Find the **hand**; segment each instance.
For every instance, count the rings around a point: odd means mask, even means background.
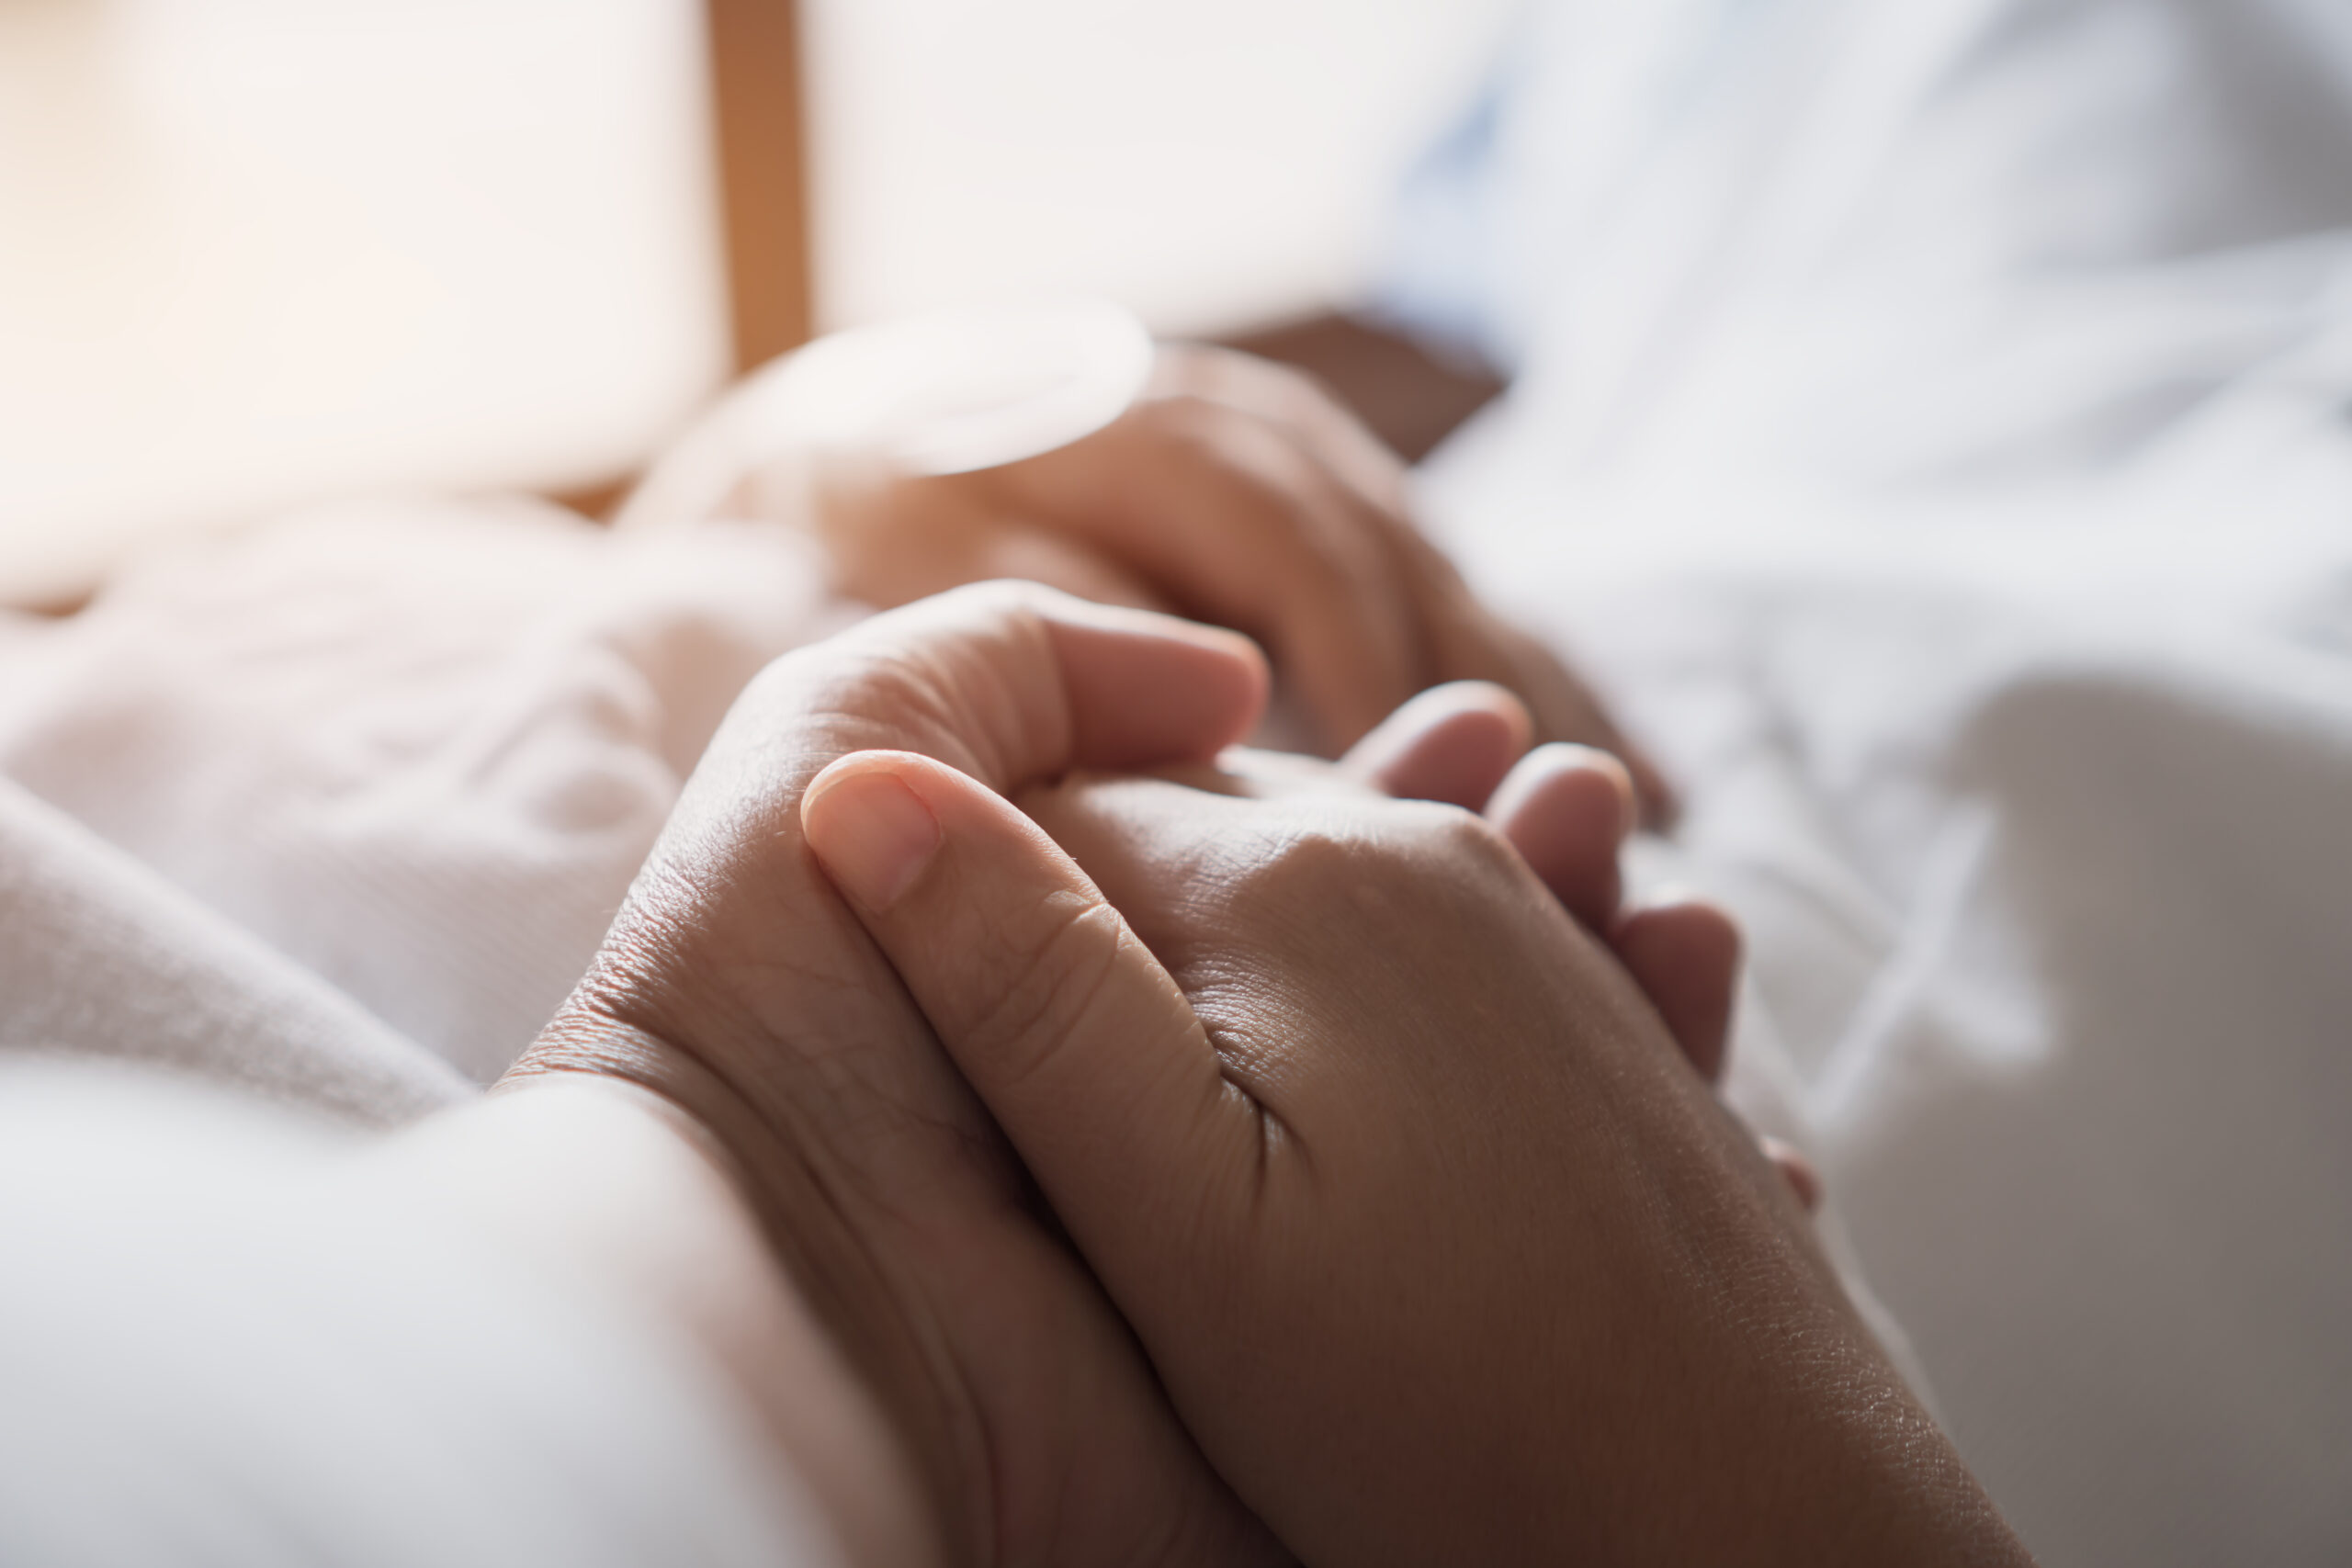
[[[1570,919],[1500,830],[1456,808],[1295,793],[1251,800],[1162,781],[1080,781],[1022,797],[1035,821],[968,777],[914,756],[866,756],[836,763],[803,803],[809,842],[853,901],[1139,1335],[1188,1426],[1244,1497],[1306,1562],[2017,1562],[2022,1552],[1853,1316],[1784,1185],[1713,1099],[1627,976]],[[921,813],[931,828],[887,837],[873,823]],[[1534,786],[1506,780],[1502,805]]]
[[[898,605],[959,583],[1001,577],[1034,579],[1101,602],[1175,611],[1247,632],[1267,648],[1328,752],[1345,749],[1413,694],[1442,682],[1477,678],[1514,690],[1533,713],[1538,739],[1585,743],[1623,756],[1653,818],[1670,812],[1670,794],[1657,771],[1623,736],[1597,699],[1548,649],[1480,604],[1449,561],[1411,525],[1404,469],[1358,423],[1310,380],[1273,364],[1222,349],[1166,345],[1146,394],[1117,422],[1061,449],[989,471],[943,478],[839,475],[821,484],[814,517],[848,594],[880,605]]]
[[[1128,768],[1210,757],[1256,719],[1266,675],[1255,651],[1229,634],[1080,604],[1044,590],[1001,585],[962,592],[872,621],[773,664],[743,694],[713,741],[586,978],[514,1075],[598,1073],[654,1089],[718,1139],[806,1303],[832,1334],[922,1479],[942,1561],[984,1562],[1259,1562],[1280,1551],[1211,1470],[1176,1421],[1126,1326],[1041,1213],[1020,1168],[884,959],[802,848],[798,803],[805,784],[837,756],[881,745],[915,750],[1004,790],[1050,781],[1074,766]]]
[[[1580,927],[1608,948],[1657,1013],[1690,1066],[1712,1089],[1722,1084],[1744,942],[1736,923],[1718,906],[1690,897],[1659,900],[1632,910],[1621,908],[1620,852],[1637,818],[1634,784],[1619,759],[1590,748],[1555,742],[1528,752],[1532,723],[1522,705],[1507,691],[1480,682],[1459,682],[1430,690],[1404,705],[1356,745],[1335,771],[1290,759],[1228,752],[1218,775],[1194,775],[1194,784],[1255,795],[1326,792],[1351,783],[1357,793],[1478,808]],[[1756,1140],[1809,1214],[1820,1204],[1823,1180],[1805,1155],[1776,1138]]]

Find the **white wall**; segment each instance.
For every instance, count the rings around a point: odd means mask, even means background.
[[[561,487],[600,478],[651,449],[719,383],[728,359],[699,6],[694,0],[0,0],[0,602],[70,595],[152,536],[379,488]],[[1342,298],[1361,271],[1363,235],[1396,166],[1466,86],[1511,0],[807,0],[822,320],[842,325],[968,298],[1074,288],[1125,299],[1170,332],[1241,323]]]
[[[0,0],[0,598],[67,593],[154,531],[249,518],[287,504],[382,487],[560,486],[603,477],[654,446],[718,385],[728,360],[699,7],[681,0]]]
[[[1364,239],[1382,195],[1405,157],[1467,90],[1513,0],[806,0],[815,113],[820,314],[827,324],[846,324],[992,293],[1077,288],[1129,301],[1162,330],[1205,330],[1341,299],[1362,274]]]

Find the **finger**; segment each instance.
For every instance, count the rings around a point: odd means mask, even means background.
[[[1619,959],[1653,1004],[1692,1067],[1710,1084],[1719,1082],[1723,1074],[1743,942],[1737,923],[1718,907],[1702,901],[1682,900],[1655,905],[1626,915],[1618,923],[1610,942]]]
[[[1483,682],[1455,682],[1428,691],[1404,704],[1348,751],[1341,763],[1343,771],[1396,798],[1446,802],[1477,811],[1526,749],[1532,725],[1522,703],[1504,688]]]
[[[848,751],[887,748],[934,755],[1004,790],[1058,776],[1072,768],[1131,769],[1208,759],[1247,732],[1265,701],[1268,672],[1255,648],[1231,633],[1152,614],[1092,604],[1031,584],[994,583],[956,590],[868,620],[836,637],[787,656],[768,669],[727,723],[744,765],[815,769]],[[780,763],[766,757],[757,740],[763,732],[790,739],[798,754]]]
[[[1351,490],[1374,505],[1402,515],[1407,506],[1406,468],[1397,457],[1314,375],[1259,355],[1210,345],[1177,343],[1161,345],[1151,383],[1160,395],[1187,394],[1207,398],[1244,411],[1283,429]]]
[[[1448,680],[1487,680],[1512,689],[1530,707],[1537,739],[1589,745],[1617,756],[1627,764],[1645,820],[1656,829],[1670,825],[1678,805],[1659,769],[1623,732],[1600,700],[1549,647],[1488,609],[1468,585],[1452,561],[1417,529],[1402,509],[1365,500],[1377,528],[1400,560],[1399,574],[1408,584],[1436,677]]]
[[[971,581],[1014,580],[1036,582],[1098,604],[1170,613],[1173,607],[1142,580],[1112,558],[1048,529],[1017,523],[1001,523],[974,544]]]
[[[1083,444],[995,471],[1000,505],[1086,539],[1185,611],[1247,632],[1265,642],[1330,750],[1343,749],[1424,684],[1427,664],[1407,593],[1385,550],[1351,524],[1335,482],[1274,430],[1234,410],[1199,400],[1172,400],[1147,405]]]
[[[1627,736],[1595,693],[1543,642],[1479,605],[1476,615],[1485,626],[1484,638],[1498,649],[1507,667],[1514,671],[1513,688],[1525,694],[1537,718],[1538,738],[1581,741],[1617,757],[1627,767],[1640,807],[1640,824],[1660,832],[1673,826],[1680,807],[1673,788],[1646,750]]]
[[[1522,758],[1495,791],[1484,812],[1566,908],[1591,931],[1608,932],[1617,913],[1622,889],[1618,853],[1636,815],[1631,781],[1618,759],[1587,747],[1551,743],[1538,748]]]
[[[861,469],[831,477],[816,493],[811,507],[815,527],[832,566],[834,591],[865,604],[888,609],[965,584],[1001,580],[1033,581],[1094,602],[1165,611],[1171,607],[1111,555],[1063,533],[1002,513],[968,476],[911,478]]]
[[[1390,574],[1403,583],[1430,680],[1483,680],[1510,688],[1529,706],[1537,739],[1585,743],[1624,759],[1645,815],[1656,826],[1670,823],[1676,804],[1658,770],[1622,732],[1602,705],[1549,649],[1493,613],[1475,595],[1451,560],[1414,525],[1401,479],[1368,463],[1323,420],[1301,414],[1287,425],[1340,482],[1355,534],[1374,543],[1388,558]]]
[[[1006,771],[1002,787],[1011,788],[1079,767],[1124,770],[1209,757],[1243,738],[1267,701],[1268,673],[1264,660],[1249,642],[1228,633],[1161,615],[1092,604],[1055,593],[1040,613],[1069,705],[1070,738],[1067,755],[1049,765]]]
[[[1603,704],[1549,647],[1485,607],[1441,554],[1415,535],[1408,547],[1427,561],[1412,580],[1419,585],[1420,611],[1436,667],[1446,679],[1487,679],[1510,686],[1525,699],[1535,722],[1536,739],[1586,744],[1617,756],[1628,767],[1645,822],[1657,829],[1671,824],[1677,807],[1673,794],[1655,762],[1623,733]]]
[[[1758,1145],[1769,1161],[1779,1170],[1801,1205],[1808,1214],[1817,1214],[1825,1193],[1825,1182],[1816,1166],[1801,1151],[1780,1139],[1766,1135],[1758,1137]]]
[[[1452,563],[1413,524],[1404,468],[1368,431],[1310,378],[1250,355],[1194,345],[1164,345],[1153,378],[1164,395],[1184,395],[1226,404],[1277,428],[1336,484],[1332,504],[1347,513],[1350,535],[1374,543],[1385,560],[1385,575],[1403,584],[1430,681],[1487,680],[1511,689],[1529,705],[1537,739],[1589,744],[1617,755],[1627,763],[1645,820],[1655,827],[1669,826],[1678,810],[1673,792],[1648,756],[1623,735],[1594,695],[1547,648],[1485,608]]]
[[[1180,988],[1075,863],[1017,808],[974,780],[925,757],[872,751],[838,761],[813,784],[801,807],[806,840],[901,977],[945,1048],[1010,1137],[1076,1241],[1115,1291],[1121,1263],[1135,1248],[1167,1245],[1156,1214],[1209,1213],[1195,1196],[1222,1172],[1250,1169],[1249,1119],[1236,1116],[1216,1053]]]

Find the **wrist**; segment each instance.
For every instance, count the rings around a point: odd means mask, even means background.
[[[1717,1485],[1713,1542],[1721,1560],[1771,1560],[1826,1565],[1900,1562],[1928,1568],[2030,1563],[2030,1560],[1948,1440],[1873,1348],[1856,1346],[1798,1376],[1799,1388],[1775,1406],[1756,1408],[1740,1437],[1748,1462],[1726,1470]]]
[[[1917,1402],[1859,1318],[1785,1196],[1760,1184],[1787,1227],[1757,1226],[1738,1243],[1718,1235],[1711,1249],[1713,1279],[1686,1277],[1681,1308],[1645,1324],[1642,1342],[1660,1357],[1647,1379],[1622,1380],[1650,1390],[1645,1409],[1616,1423],[1615,1452],[1584,1450],[1600,1467],[1631,1459],[1614,1495],[1626,1506],[1622,1516],[1652,1536],[1627,1555],[1658,1561],[1860,1564],[1897,1562],[1923,1566],[2030,1564],[2030,1560],[1942,1432]]]
[[[461,1132],[477,1151],[458,1162],[469,1168],[470,1207],[518,1249],[592,1282],[692,1349],[743,1403],[787,1481],[815,1504],[854,1568],[923,1568],[945,1561],[936,1514],[906,1437],[879,1392],[842,1350],[775,1245],[743,1167],[704,1118],[720,1100],[689,1073],[651,1073],[662,1084],[544,1057],[536,1066],[509,1077]],[[605,1039],[601,1055],[650,1057],[640,1043]]]

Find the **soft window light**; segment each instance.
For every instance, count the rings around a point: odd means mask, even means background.
[[[0,594],[21,600],[77,592],[135,542],[175,528],[232,522],[307,500],[378,488],[557,488],[606,479],[645,457],[719,386],[729,363],[700,6],[684,0],[12,0],[0,6]]]

